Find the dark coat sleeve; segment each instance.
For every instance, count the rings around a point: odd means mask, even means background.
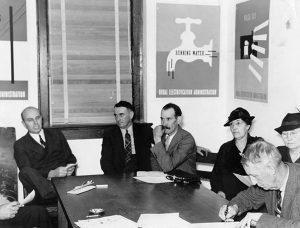
[[[101,157],[100,162],[101,168],[105,174],[109,174],[122,173],[124,169],[125,165],[125,159],[124,144],[122,134],[120,129],[117,125],[113,127],[106,130],[105,130],[103,138],[102,145]]]
[[[228,175],[230,173],[229,170],[226,169],[226,164],[225,166],[226,161],[225,157],[226,153],[225,147],[224,143],[220,148],[218,152],[217,156],[212,172],[210,179],[210,182],[212,191],[216,192],[223,191],[223,180],[222,176],[224,175]]]

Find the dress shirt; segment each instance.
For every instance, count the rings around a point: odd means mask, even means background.
[[[30,133],[29,133],[34,140],[38,143],[44,147],[40,142],[39,136],[40,134],[41,138],[45,141],[43,142],[46,142],[45,138],[44,131],[42,128],[41,130],[38,134]]]
[[[166,143],[165,147],[166,145],[166,150],[168,150],[170,144],[174,136],[176,135],[177,131],[176,129],[176,131],[171,134],[172,135],[166,134],[167,139],[166,137],[166,139],[165,145]]]
[[[136,154],[135,147],[134,139],[133,134],[133,129],[132,125],[127,129],[121,129],[123,139],[124,145],[125,148],[125,138],[126,130],[128,130],[128,134],[129,132],[131,138],[131,142],[132,154]]]

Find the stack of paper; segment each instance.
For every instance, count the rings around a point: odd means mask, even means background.
[[[136,178],[135,176],[134,178],[147,183],[164,183],[171,182],[173,181],[169,180],[165,177],[168,175],[164,173],[159,171],[138,171],[137,174]]]
[[[81,228],[99,228],[97,227],[106,228],[138,228],[138,224],[120,215],[114,215],[112,216],[108,216],[100,218],[94,219],[80,220],[77,222],[74,223]]]
[[[179,213],[166,213],[162,214],[141,214],[138,221],[138,227],[147,228],[188,228],[192,225],[191,224],[179,217]]]

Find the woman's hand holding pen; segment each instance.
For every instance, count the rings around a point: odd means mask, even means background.
[[[238,207],[237,205],[227,206],[229,205],[224,205],[220,208],[219,215],[219,216],[222,220],[227,221],[230,219],[231,219],[237,215],[238,211]]]

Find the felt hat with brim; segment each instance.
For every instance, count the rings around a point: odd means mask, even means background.
[[[242,119],[246,124],[251,125],[252,121],[255,117],[254,116],[250,116],[249,112],[243,108],[239,107],[238,107],[230,113],[230,117],[229,115],[227,122],[223,125],[226,126],[230,126],[230,123],[235,120],[238,119]]]
[[[279,133],[280,134],[284,131],[288,131],[293,130],[297,128],[300,128],[300,112],[298,113],[288,113],[284,118],[280,127],[274,129]]]

